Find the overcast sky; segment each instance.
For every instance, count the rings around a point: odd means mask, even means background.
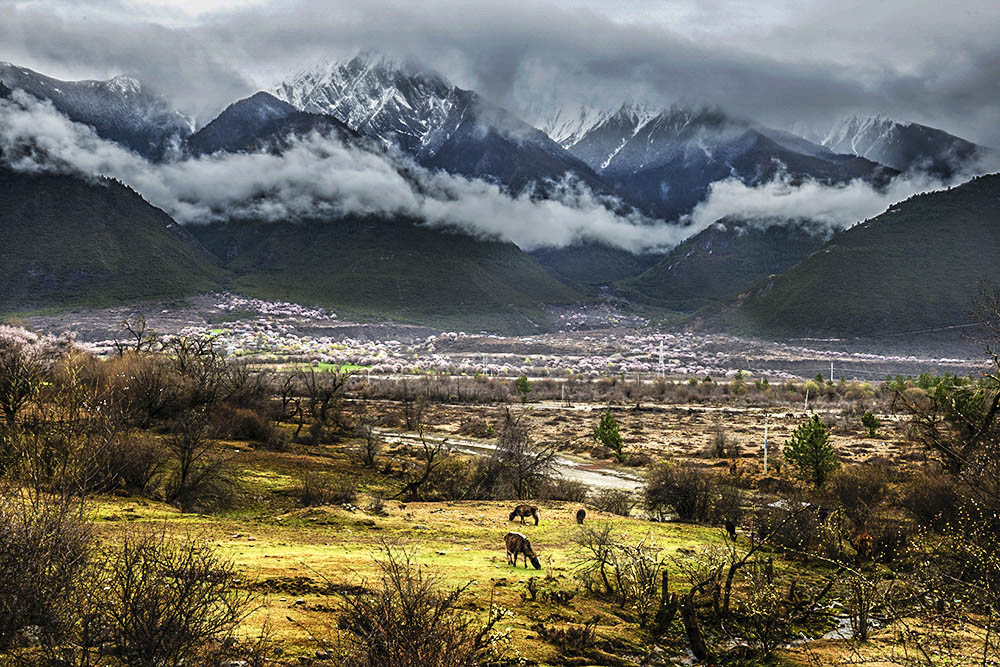
[[[368,47],[423,61],[459,84],[529,117],[548,105],[585,103],[609,105],[631,97],[658,103],[713,104],[775,126],[802,131],[823,127],[846,113],[882,113],[935,126],[984,144],[1000,147],[1000,0],[838,0],[616,0],[481,1],[339,0],[200,0],[139,3],[125,0],[0,0],[0,58],[61,78],[104,78],[120,72],[132,73],[173,99],[183,110],[203,116],[323,57],[342,58]]]

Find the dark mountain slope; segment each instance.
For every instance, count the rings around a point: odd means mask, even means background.
[[[621,249],[598,243],[578,243],[559,248],[543,248],[535,250],[530,253],[541,265],[562,281],[589,291],[593,288],[635,277],[657,262],[663,256],[658,254],[635,254]]]
[[[419,226],[407,220],[348,218],[297,223],[259,223],[239,221],[194,227],[190,230],[234,272],[233,289],[252,295],[326,306],[353,316],[388,317],[397,320],[446,327],[532,332],[548,325],[541,305],[573,303],[585,298],[548,275],[532,258],[510,243],[480,241],[465,235]]]
[[[774,336],[803,335],[846,336],[872,336],[959,325],[969,322],[968,313],[981,280],[995,280],[1000,268],[1000,174],[977,178],[948,190],[916,196],[895,205],[881,215],[838,234],[810,257],[781,275],[766,280],[738,299],[716,321],[742,330]]]
[[[187,139],[186,146],[189,153],[196,156],[220,151],[233,152],[252,150],[285,142],[292,136],[304,136],[314,131],[348,140],[354,140],[359,136],[337,119],[328,115],[303,112],[265,92],[259,93],[230,105],[217,118]]]
[[[723,219],[681,243],[641,275],[624,283],[623,288],[643,300],[678,310],[694,310],[707,304],[727,299],[749,288],[766,276],[783,272],[798,263],[822,245],[829,236],[826,228],[806,221],[750,221]]]
[[[271,123],[284,119],[298,112],[294,107],[264,92],[260,92],[250,97],[236,102],[226,108],[213,120],[187,139],[186,144],[189,152],[194,155],[210,154],[217,151],[236,152],[242,150],[255,141],[262,131]]]
[[[148,299],[174,297],[211,290],[217,287],[224,273],[206,251],[162,211],[150,205],[135,192],[117,182],[106,180],[90,182],[66,175],[21,175],[0,167],[0,291],[0,312],[56,307],[108,306]]]
[[[441,126],[429,135],[427,143],[417,154],[418,160],[426,166],[470,177],[494,181],[506,186],[514,192],[520,192],[532,185],[540,196],[546,193],[548,181],[558,181],[567,175],[577,178],[597,193],[612,194],[609,188],[585,163],[566,152],[543,133],[514,118],[505,112],[489,105],[471,91],[458,90],[455,97],[455,105]]]

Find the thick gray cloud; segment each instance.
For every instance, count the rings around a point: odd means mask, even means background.
[[[203,10],[198,2],[135,4],[119,0],[0,2],[0,57],[54,74],[101,75],[124,71],[135,73],[203,115],[321,56],[345,57],[362,48],[378,48],[399,56],[415,56],[467,87],[476,88],[495,101],[525,115],[548,103],[612,103],[625,97],[640,97],[657,102],[713,104],[778,127],[819,127],[844,114],[877,112],[936,126],[981,143],[1000,146],[1000,2],[980,0],[944,3],[919,0],[885,0],[878,2],[807,0],[762,0],[753,4],[731,0],[628,1],[616,3],[582,0],[506,2],[461,0],[415,3],[408,0],[297,0],[244,4],[216,0]]]

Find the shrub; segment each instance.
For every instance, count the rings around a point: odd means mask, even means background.
[[[128,353],[109,361],[103,369],[104,374],[100,381],[103,385],[110,405],[114,406],[131,425],[144,427],[158,421],[176,418],[192,406],[192,389],[190,382],[174,373],[166,356]]]
[[[449,455],[436,467],[427,482],[426,497],[433,499],[451,500],[468,499],[486,499],[490,498],[495,489],[483,489],[486,493],[480,494],[473,493],[477,488],[476,480],[480,469],[479,462],[474,459],[461,456]],[[472,498],[473,495],[480,495],[486,497]]]
[[[710,457],[717,458],[733,459],[740,457],[740,451],[739,446],[736,442],[731,441],[722,424],[721,420],[717,420],[713,426],[712,435],[708,453]]]
[[[168,456],[167,451],[155,437],[145,433],[113,434],[101,440],[93,440],[90,444],[78,478],[84,483],[84,491],[99,493],[118,491],[141,494],[153,492],[156,481],[166,465]]]
[[[888,488],[887,479],[882,469],[868,465],[855,465],[839,470],[830,478],[829,491],[849,519],[853,522],[856,529],[861,530],[866,527],[871,516],[886,499]]]
[[[81,643],[100,646],[129,665],[177,665],[206,666],[219,664],[219,659],[234,654],[230,647],[236,643],[238,626],[257,607],[252,594],[239,589],[240,576],[231,562],[219,558],[199,540],[174,541],[166,539],[162,533],[122,533],[118,544],[105,549],[94,572],[86,605],[87,615],[100,630],[96,636],[84,637]]]
[[[228,439],[251,441],[270,449],[282,450],[286,444],[282,433],[269,419],[258,411],[253,409],[235,407],[227,405],[221,405],[212,411],[212,421],[213,431],[221,437]]]
[[[638,468],[647,466],[653,463],[654,459],[651,455],[645,452],[640,451],[630,453],[624,462],[624,465],[631,468]]]
[[[539,495],[541,499],[579,503],[586,503],[590,489],[588,485],[582,482],[561,478],[552,478],[545,483],[541,488]]]
[[[298,496],[299,503],[304,506],[313,506],[347,504],[353,504],[357,498],[357,482],[347,479],[331,479],[322,477],[310,471],[303,476]]]
[[[823,537],[821,526],[817,512],[810,507],[795,501],[785,501],[761,508],[756,512],[754,520],[757,537],[777,546],[794,551],[813,552],[821,544]]]
[[[802,392],[810,398],[814,398],[818,397],[821,391],[821,384],[816,382],[815,380],[809,380],[802,385]]]
[[[743,516],[743,495],[738,487],[728,484],[720,484],[716,496],[711,516],[711,522],[716,523],[727,521],[731,521],[735,524],[739,524]]]
[[[867,527],[867,531],[872,537],[872,558],[878,562],[889,563],[900,558],[910,543],[912,536],[911,526],[899,521],[888,520],[872,521]]]
[[[654,635],[664,633],[677,609],[677,597],[668,593],[665,556],[660,549],[643,538],[636,544],[628,544],[623,536],[616,535],[610,522],[582,528],[576,538],[575,563],[576,576],[590,593],[613,600],[621,608],[635,613],[641,627],[652,627]]]
[[[839,464],[836,454],[829,442],[829,429],[820,419],[818,415],[814,415],[810,420],[799,425],[783,449],[784,457],[798,469],[800,477],[818,487],[822,486]]]
[[[376,496],[370,504],[366,507],[366,511],[377,516],[387,516],[388,514],[386,508],[384,499],[380,496]]]
[[[480,418],[470,418],[462,421],[456,431],[461,435],[479,438],[487,438],[495,435],[495,431],[493,427],[487,420]]]
[[[720,482],[718,475],[697,468],[689,464],[674,465],[668,464],[661,464],[649,473],[643,495],[645,507],[649,512],[662,520],[672,511],[681,521],[696,521],[707,522],[714,519],[719,502]]]
[[[361,442],[356,454],[359,461],[365,467],[374,469],[376,466],[376,460],[383,448],[383,444],[378,435],[375,424],[375,420],[366,416],[359,421],[356,432]]]
[[[230,458],[223,456],[209,437],[209,429],[203,413],[189,413],[175,423],[173,435],[166,439],[166,447],[172,458],[172,470],[165,488],[166,499],[184,512],[207,512],[219,510],[232,506],[238,493],[239,480]]]
[[[921,526],[931,528],[940,532],[957,522],[962,505],[962,495],[956,487],[956,481],[942,471],[928,470],[915,476],[903,486],[901,504],[904,510]]]
[[[626,490],[605,488],[594,493],[591,502],[600,511],[607,512],[626,517],[630,515],[632,509],[638,504],[638,500],[634,497],[632,493]]]
[[[595,459],[606,459],[611,457],[613,453],[612,450],[601,444],[595,444],[589,451],[590,456]]]
[[[467,585],[448,590],[439,589],[437,580],[423,569],[416,566],[407,552],[385,548],[385,557],[377,563],[382,573],[375,583],[345,590],[341,595],[339,626],[345,632],[346,646],[340,661],[348,667],[399,667],[405,665],[435,667],[477,667],[499,657],[501,647],[492,630],[504,615],[500,608],[491,606],[484,622],[464,612]]]
[[[67,504],[32,504],[17,496],[0,496],[0,652],[16,644],[24,631],[31,625],[37,628],[42,642],[58,644],[74,624],[75,605],[82,575],[88,565],[91,535],[89,523]]]
[[[570,653],[577,654],[593,646],[596,636],[595,629],[600,620],[600,616],[595,616],[580,626],[568,626],[564,628],[550,627],[541,622],[533,624],[530,629],[538,634],[541,639],[555,646],[563,653]]]

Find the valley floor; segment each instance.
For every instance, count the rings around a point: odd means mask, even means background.
[[[99,352],[111,352],[114,339],[123,337],[121,322],[141,316],[150,329],[159,333],[211,336],[232,355],[282,367],[306,363],[349,368],[373,375],[437,374],[573,378],[594,378],[617,374],[655,378],[662,369],[667,378],[722,377],[741,371],[757,378],[830,377],[831,365],[834,379],[881,381],[888,376],[951,373],[965,376],[983,368],[982,346],[963,331],[933,332],[879,339],[800,339],[778,342],[654,325],[650,321],[603,304],[560,309],[552,315],[561,323],[557,331],[533,336],[506,336],[481,332],[448,332],[425,327],[389,322],[346,322],[327,310],[288,303],[265,301],[224,293],[176,301],[87,311],[27,315],[21,319],[33,329],[51,333],[70,333]]]

